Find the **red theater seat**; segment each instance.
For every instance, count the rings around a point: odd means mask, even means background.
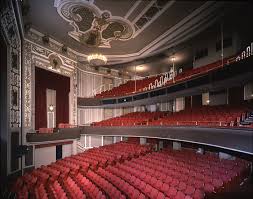
[[[142,79],[136,80],[136,85],[134,80],[130,80],[127,82],[111,89],[112,90],[107,90],[95,95],[95,98],[109,98],[113,97],[124,96],[149,90],[149,85],[151,82],[153,86],[154,85],[156,80],[160,81],[160,78],[164,75],[155,75],[157,76],[147,77]],[[179,74],[175,77],[174,82],[170,80],[164,85],[170,85],[183,81],[188,80],[194,77],[200,76],[214,70],[218,69],[222,67],[222,61],[218,59],[218,61],[208,64],[207,65],[187,70]],[[226,58],[223,61],[225,63],[232,58],[236,57],[234,56]],[[135,89],[135,84],[136,86],[136,92]]]
[[[88,150],[84,152],[55,162],[49,165],[41,167],[30,172],[19,178],[13,186],[12,190],[17,193],[18,198],[28,198],[29,195],[38,198],[97,198],[101,199],[110,198],[144,198],[161,199],[166,198],[203,199],[206,194],[229,188],[232,182],[239,182],[244,179],[249,170],[249,162],[240,159],[230,160],[221,160],[215,155],[211,153],[203,155],[196,154],[193,150],[187,150],[175,151],[171,149],[164,149],[158,152],[151,152],[149,146],[123,142],[113,144]],[[111,159],[106,167],[100,163],[100,159]],[[89,167],[95,159],[97,159],[96,168]],[[123,155],[127,158],[123,161],[118,157]]]
[[[39,133],[53,133],[53,128],[39,128]]]

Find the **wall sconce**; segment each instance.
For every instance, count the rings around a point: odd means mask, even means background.
[[[54,110],[54,106],[53,105],[49,105],[49,109],[52,113]]]
[[[206,100],[206,103],[209,104],[210,102],[210,100]]]

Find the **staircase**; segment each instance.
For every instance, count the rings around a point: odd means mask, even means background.
[[[84,145],[83,147],[83,144],[79,141],[77,141],[77,153],[80,153],[85,151],[86,149]]]
[[[253,112],[250,112],[246,114],[244,119],[241,119],[243,120],[239,123],[242,125],[252,125],[253,123]]]
[[[0,198],[7,199],[16,199],[17,198],[16,194],[10,191],[8,187],[5,187],[8,185],[6,184],[0,187]]]

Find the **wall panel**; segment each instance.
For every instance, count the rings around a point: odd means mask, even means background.
[[[62,145],[62,158],[68,157],[72,155],[72,144],[65,144],[67,145]]]
[[[97,90],[97,92],[103,83],[103,76],[84,72],[79,70],[77,74],[78,90],[77,94],[78,94],[79,97],[90,97],[94,96],[94,90]],[[78,125],[83,125],[88,124],[94,122],[103,120],[103,116],[104,114],[103,109],[98,109],[94,108],[96,109],[78,109]]]
[[[102,146],[102,136],[91,136],[91,147],[97,147]]]
[[[35,168],[37,168],[43,165],[47,165],[51,163],[56,161],[56,146],[50,146],[52,147],[36,148],[35,151]]]

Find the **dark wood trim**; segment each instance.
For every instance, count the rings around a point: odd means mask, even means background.
[[[55,142],[59,141],[68,140],[80,138],[81,128],[77,128],[78,127],[74,128],[70,128],[58,129],[58,132],[50,133],[28,133],[26,134],[26,138],[27,142],[31,142],[34,143],[39,142],[37,143],[52,141],[52,142],[56,141]]]
[[[74,142],[72,141],[67,141],[63,142],[58,142],[46,144],[41,144],[35,145],[35,149],[49,147],[59,145],[64,145],[71,144]]]
[[[234,87],[241,86],[251,81],[253,74],[252,64],[253,62],[253,56],[250,57],[239,62],[236,62],[229,65],[226,65],[222,68],[217,69],[205,74],[200,75],[177,83],[173,85],[167,85],[167,86],[148,91],[130,95],[124,96],[96,99],[98,98],[78,98],[77,103],[79,108],[105,107],[110,108],[125,107],[136,106],[140,106],[144,104],[153,104],[158,103],[162,101],[167,101],[179,97],[198,95],[208,91],[215,91],[229,88]],[[243,65],[244,70],[241,69]]]

